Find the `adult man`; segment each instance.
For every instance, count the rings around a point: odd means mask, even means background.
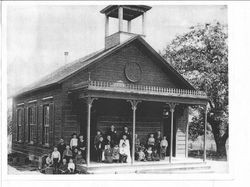
[[[114,142],[112,143],[116,143],[114,144],[118,143],[117,131],[115,129],[114,125],[112,125],[111,124],[110,129],[106,134],[106,136],[110,136],[112,141]]]

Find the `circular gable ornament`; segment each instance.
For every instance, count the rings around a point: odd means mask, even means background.
[[[136,82],[138,82],[141,78],[142,71],[140,65],[134,62],[130,62],[126,64],[125,67],[125,74],[128,80],[135,83]]]

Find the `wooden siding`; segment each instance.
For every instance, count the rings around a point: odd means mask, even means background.
[[[13,129],[12,148],[14,152],[20,152],[26,154],[32,154],[39,155],[50,152],[52,148],[58,141],[61,136],[61,130],[62,132],[61,125],[61,109],[62,105],[61,98],[61,88],[54,88],[56,89],[46,90],[42,91],[33,93],[32,95],[28,95],[17,98],[14,99],[13,108],[13,118],[14,124]],[[50,147],[45,147],[42,143],[42,136],[43,114],[43,105],[48,104],[50,105],[50,131],[49,129],[50,135]],[[29,142],[25,141],[27,138],[27,131],[28,117],[27,112],[29,106],[34,106],[36,109],[36,125],[35,130],[36,132],[34,144],[30,144]],[[22,108],[25,112],[24,117],[25,117],[24,122],[25,131],[23,130],[23,135],[21,143],[16,141],[16,137],[17,121],[16,112],[18,108]],[[54,98],[50,98],[43,100],[43,98],[49,97],[51,96]],[[18,107],[18,103],[25,103],[22,105]],[[28,101],[32,101],[35,100],[37,101],[31,103]]]
[[[186,129],[188,121],[188,107],[186,107],[181,114],[179,114],[176,120],[176,152],[176,156],[179,157],[185,157],[186,153]]]
[[[157,86],[171,88],[182,88],[179,83],[174,80],[169,73],[164,71],[162,66],[161,66],[155,61],[154,61],[146,54],[136,46],[137,45],[132,43],[119,50],[111,56],[106,57],[100,62],[98,62],[90,67],[80,72],[69,79],[64,83],[64,88],[70,88],[72,84],[76,84],[88,80],[89,74],[87,73],[91,72],[90,76],[91,80],[104,81],[108,81],[113,82],[122,81],[125,83],[131,83],[125,76],[124,70],[126,63],[131,62],[135,62],[139,64],[141,68],[142,72],[141,80],[136,83],[137,84],[142,85]]]

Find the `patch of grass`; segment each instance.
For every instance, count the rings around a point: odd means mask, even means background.
[[[216,151],[211,150],[207,150],[206,153],[207,156],[205,157],[209,160],[222,161],[227,161],[227,160],[226,156],[222,156],[217,154]],[[194,158],[198,158],[202,159],[203,157],[203,155],[204,151],[202,150],[189,150],[188,155],[190,157]]]

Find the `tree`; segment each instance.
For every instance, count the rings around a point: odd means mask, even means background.
[[[198,25],[190,28],[188,32],[175,38],[161,53],[163,57],[193,85],[197,90],[205,91],[209,98],[208,123],[210,124],[215,140],[217,148],[217,153],[224,156],[226,151],[225,144],[228,137],[228,47],[227,43],[228,37],[227,30],[227,26],[216,22],[203,25]],[[199,114],[192,118],[191,131],[198,131],[198,135],[202,133],[201,128],[204,122],[204,109],[200,106],[195,106]]]

